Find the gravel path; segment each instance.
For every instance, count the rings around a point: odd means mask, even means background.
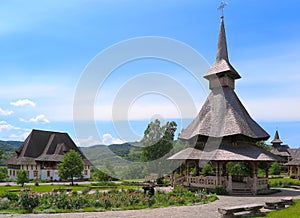
[[[77,213],[50,214],[23,214],[25,215],[17,214],[6,214],[0,215],[0,217],[8,217],[25,218],[29,217],[36,218],[100,218],[122,217],[139,218],[166,217],[191,218],[195,217],[200,218],[219,218],[220,214],[217,211],[219,207],[227,206],[231,206],[254,203],[263,204],[267,201],[277,200],[286,197],[292,197],[295,199],[300,199],[300,191],[291,189],[282,189],[282,192],[267,196],[219,196],[219,200],[214,202],[203,205],[186,206],[151,209],[138,210],[116,211],[99,212]]]

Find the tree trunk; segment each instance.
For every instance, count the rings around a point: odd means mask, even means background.
[[[72,175],[71,180],[71,186],[74,186],[74,181],[72,180],[74,180]]]

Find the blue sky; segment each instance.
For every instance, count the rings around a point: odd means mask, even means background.
[[[141,93],[127,109],[129,125],[137,137],[127,136],[121,124],[112,121],[112,111],[114,107],[114,101],[120,92],[132,79],[147,73],[159,73],[180,83],[190,95],[197,110],[199,110],[208,93],[207,82],[201,85],[183,68],[167,61],[148,59],[134,61],[125,64],[112,72],[99,89],[95,101],[95,120],[98,132],[98,136],[88,130],[83,133],[75,132],[73,125],[73,107],[75,91],[83,73],[87,66],[96,55],[115,44],[132,38],[150,36],[167,37],[181,42],[193,48],[205,58],[209,64],[213,64],[215,58],[220,18],[220,12],[216,9],[221,2],[217,0],[188,1],[170,0],[159,1],[153,0],[117,0],[29,1],[0,1],[0,94],[0,140],[23,140],[33,128],[68,132],[74,140],[84,146],[96,143],[117,143],[140,139],[149,120],[159,117],[165,120],[177,119],[180,129],[185,127],[186,121],[182,122],[181,118],[193,118],[193,113],[188,117],[182,117],[177,106],[168,96],[161,93]],[[253,118],[266,129],[272,138],[277,127],[283,141],[293,147],[300,147],[300,63],[300,32],[299,1],[291,0],[276,2],[268,0],[263,1],[253,0],[227,0],[229,6],[225,8],[225,22],[229,55],[232,64],[243,78],[236,82],[236,92]]]

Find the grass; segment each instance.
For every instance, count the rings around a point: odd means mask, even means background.
[[[296,186],[300,186],[300,181],[299,179],[283,178],[270,178],[269,181],[270,186],[273,187],[288,187],[292,185]]]
[[[38,193],[45,192],[52,192],[53,189],[68,188],[72,188],[72,191],[81,191],[87,187],[89,187],[91,186],[87,184],[81,185],[72,186],[68,185],[54,185],[56,184],[50,185],[46,185],[40,184],[39,186],[31,185],[25,185],[24,187],[18,186],[0,186],[0,194],[2,194],[7,191],[10,190],[20,190],[29,189],[33,192],[40,192]]]
[[[294,200],[295,204],[286,209],[284,209],[277,211],[273,211],[266,214],[266,216],[262,216],[262,217],[267,218],[287,218],[285,217],[292,218],[299,218],[300,216],[300,200]]]

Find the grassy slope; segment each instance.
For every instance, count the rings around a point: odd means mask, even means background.
[[[265,216],[262,217],[267,218],[299,218],[300,216],[300,200],[294,200],[295,204],[286,209],[284,209],[277,211],[273,211],[269,213]]]

